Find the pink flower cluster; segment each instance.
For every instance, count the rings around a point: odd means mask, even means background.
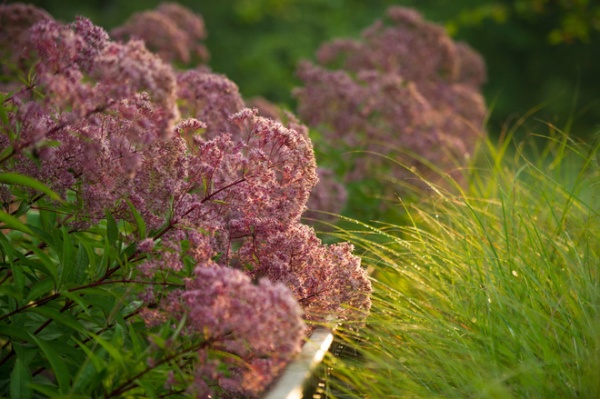
[[[110,35],[117,39],[129,39],[134,38],[144,41],[146,47],[161,57],[165,62],[172,63],[176,62],[186,65],[191,63],[206,62],[209,57],[208,49],[200,42],[207,37],[203,19],[186,8],[176,3],[162,3],[154,10],[136,13],[123,25],[112,30]]]
[[[14,31],[25,45],[6,58],[12,60],[25,59],[35,67],[36,74],[28,84],[14,87],[5,102],[13,135],[0,134],[0,172],[17,172],[37,178],[66,198],[73,198],[61,222],[81,230],[110,214],[116,219],[136,225],[135,216],[140,215],[148,229],[144,237],[137,231],[123,238],[138,243],[138,277],[163,282],[177,277],[183,284],[158,284],[159,290],[142,287],[140,297],[149,305],[140,312],[148,326],[185,320],[185,333],[206,343],[201,347],[192,391],[201,394],[230,392],[253,396],[265,388],[297,351],[307,330],[304,321],[361,320],[370,308],[371,283],[349,244],[323,245],[312,229],[300,223],[310,192],[318,181],[314,152],[306,127],[289,114],[285,123],[259,116],[257,110],[246,108],[235,83],[204,68],[178,72],[157,55],[149,51],[138,38],[123,43],[111,41],[107,33],[83,17],[65,26],[39,12],[42,17],[31,19],[32,26]],[[201,23],[173,4],[158,7],[161,17],[184,23],[198,38]],[[0,15],[12,15],[25,6],[17,4],[0,7]]]
[[[352,246],[346,243],[326,246],[316,237],[312,228],[301,224],[295,224],[275,234],[258,231],[254,233],[252,240],[247,240],[236,254],[236,261],[244,265],[251,265],[250,275],[257,279],[266,277],[270,280],[283,283],[290,288],[303,306],[307,319],[321,321],[333,314],[352,320],[363,320],[365,311],[370,308],[369,295],[371,288],[369,280],[360,267],[360,259],[352,255]]]
[[[27,32],[28,44],[24,50],[35,49],[35,79],[30,86],[19,89],[7,100],[14,108],[11,118],[19,133],[8,145],[12,146],[14,158],[10,164],[15,171],[32,176],[47,184],[64,196],[71,190],[83,204],[74,217],[79,221],[102,218],[106,209],[122,214],[131,186],[131,181],[141,169],[143,162],[142,151],[174,136],[174,123],[180,117],[176,104],[176,79],[171,67],[163,62],[145,48],[143,42],[133,41],[123,44],[111,42],[105,31],[83,18],[66,26],[51,19],[42,19]]]
[[[387,21],[378,21],[363,32],[361,40],[336,40],[321,47],[316,55],[320,65],[302,62],[297,73],[305,85],[295,91],[299,103],[298,110],[301,117],[311,125],[320,130],[333,147],[341,146],[363,152],[354,159],[354,166],[346,178],[351,181],[371,177],[387,181],[393,171],[396,179],[405,181],[411,178],[405,169],[411,169],[424,177],[435,181],[435,167],[449,174],[464,165],[473,151],[478,138],[482,136],[486,109],[480,89],[485,79],[485,67],[481,57],[466,45],[453,42],[441,27],[427,22],[415,11],[399,7],[391,7],[387,13]],[[392,167],[390,159],[404,164],[406,168]]]
[[[0,65],[0,73],[4,76],[9,76],[20,71],[26,71],[29,66],[27,62],[29,59],[28,54],[22,54],[19,50],[24,48],[28,42],[28,29],[38,21],[52,18],[47,12],[31,5],[18,3],[9,5],[2,3],[0,7],[0,43],[0,57],[3,61]]]
[[[327,224],[334,224],[337,220],[337,216],[342,212],[347,200],[347,191],[345,187],[338,179],[333,170],[323,167],[317,167],[318,182],[313,188],[306,205],[307,209],[303,215],[305,221],[310,224],[319,221],[321,229],[327,229],[331,227]],[[257,97],[246,101],[247,105],[258,109],[259,114],[274,120],[289,119],[294,120],[294,116],[286,113],[274,104],[263,98]]]
[[[197,335],[210,344],[200,350],[199,357],[205,361],[195,370],[195,384],[189,389],[199,397],[206,397],[217,392],[212,386],[216,382],[224,391],[242,393],[247,397],[263,390],[271,381],[272,375],[278,375],[291,357],[298,352],[305,330],[300,307],[284,285],[264,278],[254,284],[248,275],[238,270],[208,262],[196,267],[193,278],[187,282],[185,289],[172,291],[161,303],[161,311],[178,319],[186,316],[190,319],[185,328],[185,334]],[[224,359],[225,367],[214,359],[210,352],[221,351],[228,354]],[[144,316],[151,322],[158,319],[148,310]]]

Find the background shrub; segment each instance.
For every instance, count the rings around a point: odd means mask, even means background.
[[[293,74],[300,59],[312,59],[320,43],[341,37],[358,38],[361,30],[383,15],[388,6],[397,5],[412,7],[422,12],[427,20],[447,26],[454,39],[464,41],[482,54],[488,66],[489,81],[484,88],[485,98],[493,111],[490,116],[491,132],[496,135],[528,111],[538,107],[535,118],[528,118],[527,123],[534,126],[538,119],[563,127],[574,125],[573,134],[592,135],[597,129],[600,114],[598,96],[600,81],[597,72],[597,61],[588,55],[600,52],[600,32],[598,28],[598,5],[585,1],[492,0],[483,1],[465,0],[446,2],[435,0],[375,0],[367,2],[356,0],[226,0],[218,2],[180,2],[204,16],[209,34],[205,43],[212,54],[211,65],[216,72],[224,73],[239,85],[245,98],[261,95],[276,103],[284,103],[294,109],[290,92],[298,83]],[[121,24],[133,13],[155,7],[160,2],[122,1],[118,0],[79,3],[37,0],[34,4],[40,5],[56,17],[69,21],[79,14],[88,16],[99,25],[111,28]]]

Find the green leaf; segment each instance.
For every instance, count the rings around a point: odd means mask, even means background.
[[[28,203],[24,201],[21,201],[17,210],[13,212],[13,216],[18,218],[19,217],[27,213],[31,207],[32,206]]]
[[[48,187],[39,181],[29,176],[23,175],[16,173],[7,172],[5,173],[0,173],[0,183],[4,183],[10,185],[18,185],[28,187],[35,190],[39,191],[45,194],[52,199],[58,201],[62,202],[62,200],[58,194]]]
[[[86,302],[80,293],[71,292],[67,291],[63,291],[62,290],[61,295],[71,300],[77,304],[86,314],[91,315],[90,308],[90,303]]]
[[[104,297],[119,298],[120,298],[119,294],[117,292],[109,290],[99,287],[86,287],[86,288],[74,290],[75,289],[71,290],[72,292],[83,293],[87,295],[92,295]]]
[[[55,284],[52,278],[46,278],[41,280],[36,281],[31,287],[25,299],[27,303],[28,302],[36,299],[46,294],[48,294],[55,289]]]
[[[77,393],[91,392],[96,389],[97,386],[101,384],[107,372],[107,365],[102,355],[99,355],[91,350],[83,343],[75,339],[72,339],[77,343],[79,348],[86,354],[86,359],[74,378],[73,383],[72,392]],[[101,347],[99,352],[105,352]]]
[[[22,265],[17,263],[18,264],[11,264],[11,268],[13,275],[14,286],[17,291],[20,295],[19,299],[23,299],[26,280],[22,267]]]
[[[69,234],[67,230],[63,226],[62,231],[62,251],[60,252],[61,258],[61,263],[58,270],[59,278],[59,287],[66,283],[70,283],[74,282],[75,264],[75,254],[74,256],[75,249],[73,243]]]
[[[140,330],[142,333],[146,331],[146,327],[144,323],[137,323],[127,323],[127,327],[129,331],[129,336],[132,346],[132,351],[137,357],[146,351],[148,347],[145,343],[144,339],[141,335]]]
[[[31,334],[30,335],[33,340],[43,352],[51,367],[54,371],[54,376],[57,380],[60,391],[63,394],[67,392],[70,384],[70,378],[69,371],[64,361],[52,347],[51,345],[44,341]]]
[[[17,358],[10,376],[10,399],[27,399],[33,397],[33,391],[31,386],[32,382],[32,376],[31,372],[24,362],[19,358]]]
[[[0,159],[7,159],[7,157],[9,157],[14,154],[14,148],[11,144],[11,146],[8,146],[1,151],[0,152]]]
[[[9,126],[9,123],[8,108],[5,104],[5,99],[10,95],[6,94],[2,94],[1,96],[0,94],[0,123],[1,121],[3,126]]]
[[[100,265],[98,261],[99,256],[95,251],[93,247],[90,243],[88,238],[82,235],[76,235],[81,249],[82,246],[86,252],[87,260],[87,264],[84,270],[87,274],[87,276],[91,281],[98,279],[101,275],[102,271]]]
[[[79,397],[73,394],[86,395],[84,394],[94,392],[103,381],[107,374],[107,368],[99,371],[95,370],[92,364],[87,360],[80,368],[71,389],[72,394],[68,398]],[[87,395],[82,397],[88,399],[95,396]]]
[[[0,325],[0,336],[4,336],[14,340],[23,341],[31,341],[27,331],[23,328],[6,325]]]
[[[113,361],[117,363],[124,370],[128,370],[127,363],[123,355],[122,347],[118,347],[99,336],[95,335],[92,337],[94,341],[101,345],[104,350],[109,354]]]
[[[211,199],[210,201],[217,204],[224,205],[228,205],[228,202],[221,200],[215,199]]]
[[[115,220],[112,215],[108,212],[106,212],[107,228],[107,235],[108,243],[112,246],[114,247],[117,241],[118,237],[118,227]]]
[[[153,384],[150,382],[143,379],[137,379],[136,382],[143,390],[144,388],[144,395],[146,398],[153,399],[158,399],[159,397]]]
[[[23,364],[29,367],[33,360],[39,356],[39,352],[38,348],[30,345],[29,344],[13,342],[13,348],[18,358],[20,358],[23,362]],[[29,340],[29,337],[26,339]]]
[[[57,220],[57,212],[48,210],[40,210],[39,215],[39,219],[41,223],[42,229],[49,232],[56,230]]]
[[[73,339],[77,344],[80,349],[86,354],[87,359],[91,362],[94,367],[96,371],[100,371],[106,368],[107,366],[103,358],[95,353],[83,343],[78,340],[74,338]],[[103,353],[104,351],[102,348],[101,350]]]
[[[18,301],[22,299],[22,292],[18,291],[13,285],[8,286],[4,285],[0,287],[0,296],[7,296],[13,298]]]
[[[28,257],[24,257],[24,255],[17,253],[18,257],[18,262],[23,265],[24,269],[29,271],[32,275],[33,274],[40,277],[32,279],[35,282],[46,277],[53,277],[53,271],[49,269],[44,263],[36,259],[33,259]],[[28,245],[23,245],[23,249],[28,249],[31,247]],[[29,277],[31,280],[32,276]]]
[[[146,225],[143,218],[132,203],[128,200],[127,199],[127,203],[134,217],[137,227],[138,237],[141,241],[142,240],[146,238]]]
[[[9,242],[5,235],[0,231],[0,245],[7,261],[11,264],[12,264],[14,257],[15,259],[14,249],[13,245]]]
[[[57,269],[57,265],[53,259],[44,251],[36,247],[33,246],[28,248],[30,250],[37,256],[39,260],[45,267],[48,276],[52,277],[54,283],[56,284],[58,280]]]
[[[77,283],[81,283],[85,281],[86,273],[85,273],[90,263],[89,259],[88,254],[84,246],[80,244],[78,247],[78,249],[75,260],[74,281]]]
[[[53,236],[44,230],[39,228],[39,227],[32,225],[28,225],[28,226],[33,232],[36,237],[37,238],[52,248],[55,249],[55,240],[54,236]]]
[[[137,249],[137,245],[135,243],[131,243],[133,244],[128,245],[123,251],[121,255],[125,258],[125,262],[127,263],[127,259],[134,255],[136,253]]]
[[[55,309],[48,306],[42,306],[40,307],[35,307],[27,309],[28,312],[33,312],[54,320],[58,323],[68,327],[86,336],[90,333],[75,319],[71,317],[67,316],[67,314],[62,313]]]
[[[33,390],[42,394],[44,398],[55,399],[60,399],[64,398],[64,394],[61,393],[55,386],[51,386],[46,384],[39,384],[33,383],[32,386]],[[70,399],[76,399],[71,395],[67,397]]]
[[[2,210],[0,210],[0,222],[4,222],[4,226],[1,226],[0,228],[4,229],[8,229],[20,231],[33,236],[34,234],[32,230],[26,225],[13,216]]]

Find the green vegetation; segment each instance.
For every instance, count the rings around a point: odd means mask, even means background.
[[[210,68],[236,81],[245,99],[259,95],[292,110],[296,108],[291,92],[299,83],[295,73],[299,59],[313,59],[320,44],[335,37],[356,37],[391,4],[416,7],[430,20],[444,25],[455,39],[465,41],[483,54],[488,66],[489,141],[483,142],[471,166],[464,171],[466,186],[446,180],[443,188],[430,183],[426,193],[408,192],[393,205],[380,209],[384,199],[377,181],[358,181],[346,186],[353,199],[333,232],[322,233],[325,241],[350,241],[370,271],[373,291],[371,314],[362,330],[338,329],[338,345],[345,347],[341,356],[327,355],[322,392],[330,398],[600,398],[600,178],[599,143],[595,142],[600,120],[600,81],[595,54],[600,53],[600,9],[589,1],[499,0],[445,2],[430,0],[232,0],[198,2],[180,1],[204,17],[209,35],[205,43],[211,54]],[[179,289],[186,284],[182,274],[168,271],[152,280],[134,270],[151,257],[139,248],[144,239],[159,242],[167,229],[151,228],[131,203],[126,204],[127,220],[101,214],[93,224],[75,230],[67,222],[75,204],[74,189],[66,197],[49,186],[24,174],[2,171],[0,184],[11,189],[0,215],[0,264],[1,329],[0,387],[12,397],[54,396],[104,397],[188,395],[195,374],[192,363],[203,360],[203,350],[219,340],[192,341],[186,334],[184,317],[179,323],[148,326],[141,314],[146,286]],[[108,29],[123,23],[132,13],[153,8],[161,1],[110,1],[80,2],[39,0],[33,3],[66,22],[81,14]],[[334,169],[348,168],[349,152],[335,145],[328,149],[316,128],[310,135],[323,164]],[[181,253],[183,272],[191,274],[196,263],[186,253],[194,245],[192,235],[166,250]],[[226,365],[238,359],[216,348],[209,353],[217,359],[223,378],[230,375]],[[149,310],[166,311],[170,301],[152,298]],[[210,193],[200,200],[218,207],[229,204]],[[11,108],[0,107],[1,124],[8,126]],[[217,373],[209,368],[197,372],[200,377]],[[12,141],[17,130],[2,130]],[[12,158],[7,144],[1,160]],[[32,151],[31,162],[39,162],[37,151]],[[535,116],[521,116],[535,107]]]
[[[408,226],[382,222],[375,227],[355,222],[355,230],[340,230],[338,236],[364,249],[363,259],[372,269],[374,293],[372,315],[361,333],[340,332],[341,340],[360,355],[329,359],[328,389],[333,397],[399,398],[565,398],[569,397],[596,398],[600,393],[600,220],[597,185],[600,181],[600,170],[597,160],[598,147],[579,143],[562,134],[550,134],[539,147],[540,137],[519,141],[508,138],[498,144],[487,143],[481,162],[470,171],[470,187],[458,195],[437,191],[422,204],[401,204],[412,221]]]

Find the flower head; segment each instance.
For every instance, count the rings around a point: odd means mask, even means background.
[[[414,179],[413,172],[433,182],[441,180],[437,168],[451,174],[467,162],[482,134],[486,108],[480,88],[485,80],[485,68],[481,57],[466,45],[454,42],[440,26],[427,22],[414,10],[392,6],[387,13],[387,20],[378,21],[363,32],[361,40],[335,40],[322,46],[317,54],[320,66],[304,62],[298,67],[298,75],[305,85],[296,90],[299,114],[309,125],[320,129],[332,147],[343,145],[350,150],[358,150],[364,153],[352,160],[353,166],[346,176],[346,180],[359,180],[373,177],[380,180],[403,181],[414,180],[419,187],[419,179]],[[404,166],[394,168],[390,158]]]
[[[157,54],[166,62],[178,62],[189,65],[193,60],[204,62],[208,60],[208,52],[206,48],[200,41],[206,37],[204,22],[201,16],[194,13],[190,10],[176,3],[161,3],[156,10],[136,13],[123,25],[112,30],[110,35],[119,39],[128,39],[133,38],[142,40],[149,49]]]

